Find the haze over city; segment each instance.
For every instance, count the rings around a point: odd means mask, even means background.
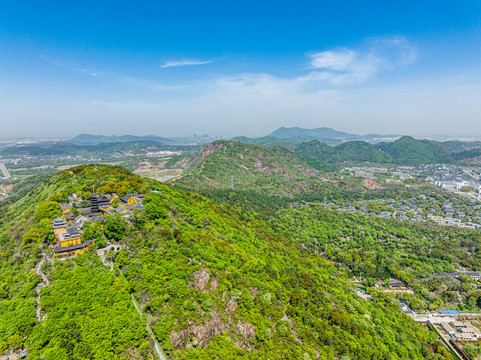
[[[0,7],[0,124],[2,137],[72,137],[80,133],[126,134],[189,135],[195,132],[216,135],[265,135],[281,126],[318,127],[325,126],[353,133],[470,136],[481,134],[481,85],[481,36],[480,25],[481,5],[478,1],[449,2],[430,1],[382,2],[277,2],[231,1],[227,3],[211,1],[195,3],[183,1],[134,4],[126,1],[112,2],[53,3],[3,1]]]

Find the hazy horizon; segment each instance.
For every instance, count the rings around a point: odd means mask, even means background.
[[[190,138],[194,139],[194,135],[201,136],[208,135],[207,141],[215,138],[222,139],[229,139],[237,137],[243,137],[260,138],[270,136],[273,131],[265,134],[257,135],[235,134],[226,134],[214,135],[202,132],[189,134],[172,134],[144,133],[140,132],[136,133],[88,133],[76,134],[72,136],[20,136],[4,137],[0,135],[0,141],[39,141],[43,140],[48,141],[68,141],[80,135],[107,136],[105,137],[114,136],[120,137],[123,136],[136,136],[140,137],[147,136],[155,136],[174,139],[177,138],[182,138],[186,139]],[[455,139],[470,141],[474,141],[481,140],[481,135],[472,134],[468,135],[429,134],[413,135],[408,133],[396,134],[368,133],[356,133],[348,131],[343,131],[352,135],[362,136],[375,135],[385,136],[386,138],[407,136],[419,139],[438,139],[442,141],[444,140]],[[315,128],[307,129],[308,130],[312,130]],[[332,129],[339,131],[338,129]]]
[[[83,133],[92,134],[182,136],[207,133],[213,136],[265,136],[281,126],[309,128],[325,127],[356,134],[396,134],[420,137],[452,136],[469,137],[481,136],[481,25],[481,2],[469,1],[454,4],[450,2],[357,3],[327,4],[280,1],[273,6],[249,1],[224,3],[179,1],[175,3],[135,6],[123,1],[113,3],[83,2],[81,8],[69,3],[52,4],[8,1],[0,5],[0,137],[51,137],[70,138]]]

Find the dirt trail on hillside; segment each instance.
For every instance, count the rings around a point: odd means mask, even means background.
[[[44,317],[43,318],[41,314],[40,303],[40,290],[44,287],[49,285],[50,283],[47,277],[41,270],[42,265],[46,262],[46,258],[45,254],[42,254],[42,257],[35,267],[35,272],[36,274],[41,276],[42,280],[36,287],[35,290],[37,293],[37,300],[36,313],[37,321],[42,321]]]

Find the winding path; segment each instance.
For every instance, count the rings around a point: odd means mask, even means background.
[[[141,319],[145,322],[147,331],[153,343],[156,352],[160,360],[168,360],[168,356],[164,352],[161,347],[153,331],[150,326],[148,319],[143,312],[142,308],[140,306],[137,302],[135,298],[133,292],[131,295],[131,300]],[[97,254],[101,260],[104,265],[108,267],[111,272],[114,268],[113,262],[107,262],[105,256],[105,251],[111,248],[113,246],[110,246],[105,249],[97,250]],[[125,281],[128,282],[124,275],[122,271],[118,268],[119,272]]]
[[[46,262],[46,258],[45,254],[42,254],[42,258],[41,259],[36,265],[34,270],[37,275],[41,276],[42,280],[36,287],[35,290],[37,293],[37,300],[36,313],[37,321],[41,322],[43,320],[44,316],[41,315],[40,302],[40,290],[44,287],[49,285],[50,283],[47,277],[41,270],[42,265]]]

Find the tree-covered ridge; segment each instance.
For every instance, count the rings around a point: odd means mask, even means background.
[[[326,144],[333,145],[338,145],[341,140],[335,139],[324,138],[321,140],[315,137],[311,136],[301,136],[285,138],[282,138],[270,136],[266,136],[258,138],[251,138],[243,136],[231,138],[231,141],[239,142],[244,144],[259,145],[268,147],[279,146],[288,146],[293,144],[297,144],[307,142],[314,140],[319,140]]]
[[[464,268],[475,272],[481,268],[481,233],[474,230],[407,224],[393,220],[374,218],[359,215],[347,214],[326,210],[319,206],[311,206],[281,210],[272,217],[273,226],[281,233],[290,234],[304,251],[318,254],[340,264],[350,272],[352,276],[359,276],[366,279],[366,284],[372,285],[382,279],[398,279],[405,282],[414,289],[414,296],[406,295],[404,300],[409,302],[411,307],[416,310],[437,310],[444,305],[465,312],[478,312],[481,304],[480,294],[469,278],[463,279],[462,283],[451,281],[450,278],[427,281],[432,275],[447,272],[453,272],[457,269]],[[464,301],[459,301],[454,291],[462,292]]]
[[[282,198],[294,201],[302,198],[319,200],[329,193],[349,190],[366,191],[359,180],[348,180],[336,183],[325,178],[329,170],[333,170],[334,166],[312,156],[294,153],[288,149],[279,147],[267,148],[256,145],[248,145],[230,141],[219,141],[205,147],[200,153],[179,161],[172,166],[177,167],[181,166],[184,170],[183,175],[171,181],[176,187],[198,191],[213,198],[225,198],[225,189],[233,190],[242,200],[248,197],[256,203],[260,199],[269,198],[275,201]]]
[[[307,158],[303,155],[298,155],[287,149],[278,147],[268,148],[257,145],[248,145],[230,141],[219,141],[203,148],[201,152],[178,162],[174,167],[179,166],[183,167],[183,175],[174,180],[175,185],[184,188],[196,190],[207,189],[211,190],[233,188],[237,190],[251,190],[271,196],[284,196],[292,199],[298,194],[304,193],[322,185],[321,172],[325,166],[324,162],[314,158]]]
[[[35,314],[37,292],[35,288],[41,281],[40,276],[36,275],[34,269],[41,257],[40,251],[51,253],[49,246],[55,241],[50,221],[61,214],[59,201],[74,193],[88,195],[87,191],[93,187],[109,186],[115,184],[120,191],[127,191],[142,190],[148,187],[144,181],[123,168],[96,165],[77,167],[56,175],[39,184],[34,178],[33,184],[37,187],[31,189],[30,181],[26,181],[18,191],[19,195],[23,193],[23,186],[31,191],[22,197],[13,195],[6,206],[2,208],[3,214],[0,225],[0,266],[1,270],[0,279],[0,349],[2,354],[6,349],[19,348],[25,345],[25,338],[29,337],[37,322]],[[98,225],[95,224],[85,229],[93,234]]]
[[[8,314],[5,319],[22,319],[9,313],[13,301],[26,301],[27,320],[2,333],[3,346],[9,348],[21,346],[15,342],[24,339],[31,356],[63,359],[76,352],[99,359],[128,354],[141,359],[147,348],[141,327],[132,327],[132,333],[123,331],[126,318],[135,325],[135,312],[127,300],[129,290],[142,306],[158,340],[169,354],[176,358],[223,358],[279,359],[284,358],[337,359],[347,355],[352,359],[418,359],[431,357],[427,344],[433,341],[431,335],[400,312],[391,303],[373,304],[360,299],[351,291],[348,273],[342,268],[316,254],[305,252],[289,234],[280,234],[269,223],[238,209],[219,205],[200,196],[151,181],[145,181],[121,169],[98,165],[76,168],[53,177],[28,196],[28,201],[18,203],[10,209],[22,214],[32,214],[25,219],[13,217],[17,221],[7,233],[7,242],[1,245],[1,267],[18,269],[2,280],[1,288],[10,289],[17,276],[34,279],[26,288],[7,292],[7,297],[0,298],[0,314]],[[46,202],[69,195],[70,191],[80,192],[93,185],[106,187],[112,179],[153,190],[144,198],[144,209],[134,215],[124,223],[124,237],[119,238],[123,248],[119,253],[108,255],[124,275],[128,283],[123,282],[122,274],[116,270],[109,272],[91,252],[44,269],[50,280],[50,285],[42,289],[40,305],[47,318],[40,322],[35,320],[35,286],[41,280],[32,271],[41,248],[48,252],[47,243],[33,244],[21,251],[21,235],[37,224],[40,204],[32,203],[34,198]],[[108,236],[106,228],[97,229],[99,236]],[[48,206],[39,213],[50,217]],[[20,238],[12,236],[16,228]],[[105,339],[113,342],[109,347]],[[102,324],[95,328],[90,324]]]
[[[403,164],[428,163],[450,161],[450,154],[437,142],[404,137],[394,142],[372,145],[362,141],[346,142],[334,147],[315,141],[293,145],[288,148],[278,146],[266,148],[255,145],[242,144],[232,141],[219,141],[207,146],[199,153],[177,161],[171,166],[183,169],[183,174],[172,182],[176,187],[198,191],[211,198],[231,204],[242,204],[249,208],[249,201],[253,204],[260,204],[255,208],[263,211],[272,208],[268,203],[279,204],[288,200],[294,202],[301,201],[318,201],[326,199],[353,199],[360,198],[373,192],[392,192],[399,191],[400,187],[386,183],[377,190],[364,185],[361,178],[344,177],[340,175],[340,162],[364,162],[390,164],[395,163]]]
[[[0,354],[11,348],[20,348],[23,346],[25,337],[30,335],[36,323],[35,307],[36,303],[36,293],[35,288],[40,281],[39,277],[32,271],[40,257],[38,250],[16,253],[7,249],[6,250],[4,245],[0,247]]]
[[[13,213],[10,208],[17,202],[21,200],[50,177],[50,175],[37,175],[39,176],[34,176],[21,181],[14,186],[10,195],[7,199],[3,200],[0,204],[0,238],[1,240],[2,229],[4,228],[4,224],[8,222]]]
[[[403,164],[425,164],[449,162],[453,161],[449,150],[443,147],[442,143],[426,140],[417,140],[411,137],[406,136],[390,143],[381,143],[373,145],[363,141],[351,141],[332,147],[316,140],[309,142],[294,145],[290,147],[293,151],[297,153],[314,157],[329,163],[354,162],[388,163]]]
[[[129,286],[122,277],[114,276],[95,254],[82,256],[70,261],[57,262],[49,273],[51,285],[42,288],[40,307],[47,315],[41,323],[34,327],[26,342],[29,359],[145,359],[149,358],[149,341],[145,325],[132,304],[129,293]]]
[[[473,270],[481,268],[481,234],[477,231],[429,226],[411,225],[390,219],[383,219],[326,210],[320,206],[306,206],[281,210],[276,213],[274,224],[278,231],[292,235],[298,243],[337,262],[342,263],[356,274],[362,273],[366,276],[375,277],[396,277],[408,282],[440,272],[449,272],[460,266]]]
[[[415,163],[420,164],[418,163],[426,164],[450,161],[450,152],[441,145],[443,144],[428,140],[418,140],[408,136],[405,136],[391,143],[382,143],[376,146],[382,151],[384,151],[390,155],[395,162],[410,164]]]
[[[124,168],[119,166],[91,165],[83,165],[67,170],[63,171],[51,177],[42,183],[37,185],[35,191],[31,191],[14,203],[9,205],[3,216],[0,220],[0,243],[5,241],[6,234],[19,238],[21,230],[24,230],[28,219],[32,218],[36,210],[45,201],[62,202],[67,202],[69,195],[76,194],[85,199],[91,196],[92,192],[115,192],[120,196],[129,193],[144,193],[150,188],[143,179]]]
[[[127,238],[128,250],[119,253],[116,260],[138,296],[141,303],[153,318],[154,330],[168,353],[183,358],[260,358],[313,358],[332,359],[336,356],[347,355],[354,359],[385,358],[422,358],[422,346],[415,337],[428,339],[427,334],[393,307],[379,307],[356,298],[351,291],[346,273],[317,256],[302,254],[286,237],[277,235],[268,224],[227,207],[220,207],[201,198],[163,186],[159,190],[168,209],[166,218],[161,218],[144,223],[138,235]],[[396,339],[409,328],[403,339],[412,345],[398,345]]]
[[[212,187],[225,187],[230,186],[230,174],[236,174],[236,184],[241,185],[247,185],[262,179],[269,179],[290,180],[305,176],[317,174],[317,170],[305,164],[296,155],[291,152],[285,152],[281,155],[279,152],[257,145],[247,145],[232,141],[218,141],[203,148],[200,153],[192,156],[183,164],[187,174],[191,172],[198,177],[209,177]],[[189,175],[182,177],[183,182],[188,181]]]

